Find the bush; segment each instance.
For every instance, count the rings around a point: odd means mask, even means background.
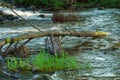
[[[50,7],[56,9],[61,9],[64,5],[63,1],[59,0],[41,0],[41,4],[42,4],[44,8],[46,8]]]
[[[15,2],[18,6],[21,5],[26,7],[32,5],[36,5],[34,6],[39,7],[40,3],[40,0],[15,0]]]
[[[46,8],[50,8],[50,7],[54,9],[60,9],[64,6],[64,2],[60,0],[15,0],[15,2],[17,5],[21,5],[27,7],[31,5],[35,5],[38,9],[39,7]]]
[[[119,7],[120,6],[119,3],[120,5],[120,0],[89,0],[89,3],[98,4],[99,6],[110,7]]]

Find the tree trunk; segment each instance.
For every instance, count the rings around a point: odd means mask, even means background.
[[[110,34],[108,32],[104,32],[98,31],[94,32],[88,31],[90,32],[86,31],[79,31],[81,32],[73,31],[45,31],[43,32],[35,32],[27,33],[13,37],[9,37],[1,39],[0,40],[0,47],[8,43],[12,43],[21,41],[27,39],[31,39],[41,37],[54,35],[52,36],[69,36],[84,37],[104,37]]]

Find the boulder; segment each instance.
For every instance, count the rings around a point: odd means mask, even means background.
[[[77,15],[68,13],[67,15],[60,13],[54,13],[52,19],[53,22],[58,22],[62,23],[65,22],[78,21],[79,20]]]
[[[43,18],[47,17],[43,14],[40,14],[39,17]]]
[[[98,7],[98,10],[105,10],[105,7]]]

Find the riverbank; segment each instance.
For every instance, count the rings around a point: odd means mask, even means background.
[[[105,8],[120,8],[120,0],[61,0],[63,1],[59,0],[31,0],[33,1],[25,0],[18,0],[20,1],[16,0],[6,0],[6,3],[11,4],[17,7],[22,7],[26,8],[30,10],[36,10],[40,9],[45,10],[56,11],[67,10],[72,11],[70,10],[74,11],[83,9],[94,8],[104,9]]]

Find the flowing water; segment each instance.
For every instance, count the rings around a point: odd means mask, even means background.
[[[52,13],[43,13],[40,11],[33,12],[27,11],[20,11],[18,8],[17,12],[21,14],[24,18],[29,19],[29,21],[33,24],[37,26],[39,26],[40,29],[45,30],[57,30],[66,28],[71,30],[73,29],[77,31],[103,31],[111,33],[112,34],[108,36],[103,38],[95,38],[87,37],[89,38],[83,37],[70,37],[68,36],[64,37],[62,41],[63,47],[72,47],[76,46],[78,47],[77,51],[73,51],[73,53],[78,53],[74,56],[76,57],[78,61],[86,61],[90,63],[91,65],[91,69],[82,69],[74,71],[58,71],[54,72],[51,76],[54,80],[120,80],[120,9],[108,9],[102,10],[92,9],[84,11],[76,12],[75,13],[75,14],[84,16],[86,19],[85,21],[71,22],[64,23],[60,24],[56,23],[53,23],[50,18],[52,15]],[[9,21],[8,23],[0,25],[0,38],[3,38],[9,36],[14,36],[28,32],[35,31],[37,31],[28,24],[22,21],[23,20],[20,20],[16,21]],[[29,47],[38,48],[36,49],[44,48],[44,41],[45,37],[44,37],[37,39],[33,39],[31,42],[27,44]],[[31,80],[31,78],[35,75],[23,75],[22,78],[23,76],[22,80]],[[39,14],[45,14],[46,16],[46,18],[41,19],[43,18],[38,17]],[[12,13],[8,10],[1,8],[2,9],[6,12]],[[34,74],[37,75],[38,73]],[[1,79],[3,80],[5,78]]]

